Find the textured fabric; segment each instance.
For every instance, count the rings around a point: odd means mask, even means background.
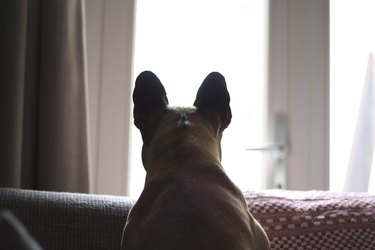
[[[44,249],[67,249],[71,250],[96,249],[120,249],[122,231],[125,224],[128,212],[133,203],[130,199],[124,197],[97,195],[90,195],[74,193],[49,192],[11,189],[0,189],[0,209],[6,209],[12,212],[25,226],[30,233]]]
[[[334,250],[339,249],[354,249],[358,250],[365,249],[375,249],[375,195],[352,193],[335,193],[319,191],[300,192],[294,191],[265,191],[263,192],[246,192],[245,196],[250,210],[254,216],[263,226],[270,240],[271,249],[282,249],[289,250],[298,249],[302,250],[309,249],[330,249]]]
[[[325,192],[261,191],[263,192],[244,192],[250,210],[254,216],[263,226],[270,240],[271,249],[302,249],[336,249],[375,249],[375,196],[366,194],[337,193]],[[8,209],[23,223],[30,233],[44,249],[119,249],[122,232],[128,212],[134,201],[124,197],[36,191],[8,189],[0,189],[0,209]]]
[[[89,160],[86,63],[85,40],[83,8],[83,0],[35,0],[31,1],[17,0],[2,0],[0,4],[0,115],[0,187],[10,187],[56,191],[89,192],[90,187],[89,178]]]

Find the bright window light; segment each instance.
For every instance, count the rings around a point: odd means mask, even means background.
[[[330,47],[330,189],[334,191],[343,191],[347,171],[349,163],[356,126],[358,119],[358,113],[365,81],[370,52],[374,52],[375,44],[375,34],[374,29],[375,17],[374,13],[375,5],[375,1],[371,0],[330,0],[330,38],[331,42]],[[369,191],[375,192],[375,187],[370,184]],[[374,160],[371,172],[375,175]],[[375,183],[375,176],[372,176],[370,183]]]
[[[135,54],[134,63],[134,76],[145,70],[151,70],[159,77],[166,89],[170,105],[175,106],[192,106],[197,91],[204,78],[212,71],[217,71],[225,76],[231,97],[231,105],[233,116],[232,123],[224,133],[222,144],[223,158],[222,163],[228,174],[242,190],[262,188],[262,159],[261,153],[251,152],[244,150],[254,145],[260,145],[264,140],[265,97],[266,38],[266,25],[267,1],[235,0],[228,1],[222,0],[157,0],[137,0],[136,12]],[[141,161],[141,149],[142,143],[139,131],[133,125],[132,132],[130,176],[130,196],[138,196],[143,187],[145,173]]]

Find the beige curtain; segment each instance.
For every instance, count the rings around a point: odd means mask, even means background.
[[[0,187],[9,187],[59,191],[90,192],[89,173],[89,159],[86,60],[85,62],[84,0],[0,0]]]

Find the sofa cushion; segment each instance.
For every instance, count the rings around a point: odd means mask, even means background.
[[[254,216],[263,226],[270,240],[271,249],[341,249],[375,249],[375,196],[362,193],[338,193],[319,191],[310,191],[306,192],[269,190],[260,192],[244,192],[250,210]]]

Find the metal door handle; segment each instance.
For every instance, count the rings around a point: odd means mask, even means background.
[[[263,152],[272,153],[274,157],[273,156],[272,177],[272,187],[279,189],[285,189],[287,186],[286,158],[287,156],[287,120],[285,114],[280,113],[275,116],[274,137],[275,143],[267,144],[256,147],[246,148],[247,151],[259,151]]]

